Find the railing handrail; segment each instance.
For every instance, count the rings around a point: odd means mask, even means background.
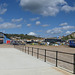
[[[74,55],[75,53],[63,52],[59,51],[57,52],[60,53],[72,55]],[[46,50],[47,51],[56,52],[58,51],[52,50],[46,49]],[[45,50],[45,49],[39,48],[41,50]],[[35,49],[39,49],[34,47],[33,47]],[[28,48],[33,48],[31,47],[30,47]]]
[[[74,69],[73,70],[74,75],[75,73],[75,53],[70,53],[58,51],[54,51],[45,49],[32,47],[27,47],[29,46],[25,47],[27,46],[23,47],[25,48],[25,54],[26,52],[26,47],[28,49],[27,53],[28,51],[28,55],[30,51],[31,52],[32,52],[32,56],[35,54],[33,53],[37,54],[37,60],[39,57],[39,55],[44,56],[44,60],[46,63],[46,58],[49,58],[57,60],[56,61],[56,67],[58,67],[58,61],[64,62],[65,63],[72,64]],[[74,63],[67,61],[66,61],[62,59],[58,58],[58,55],[59,53],[71,55],[73,55],[74,58],[72,59],[74,59],[73,62]],[[47,55],[47,51],[51,52],[55,52],[56,55],[57,56],[53,57]],[[44,52],[44,54],[40,54],[40,52],[38,51],[43,50]],[[35,51],[34,53],[34,49],[37,49],[36,53]],[[31,48],[33,49],[31,51],[28,50]],[[14,45],[14,47],[15,47],[15,46]],[[21,50],[21,47],[20,48]]]

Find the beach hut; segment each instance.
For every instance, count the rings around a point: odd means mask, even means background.
[[[0,33],[0,44],[3,44],[4,40],[4,35],[1,31]]]
[[[5,36],[4,37],[4,43],[6,44],[10,44],[11,42],[11,40]]]
[[[3,43],[8,44],[10,44],[11,40],[10,39],[6,37],[4,33],[0,32],[0,44],[5,44]]]

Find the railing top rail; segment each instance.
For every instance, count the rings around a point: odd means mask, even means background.
[[[39,48],[32,47],[35,49],[44,50],[54,52],[62,53],[65,54],[74,55],[75,53],[70,53],[58,51],[51,50]],[[33,48],[31,47],[30,47],[28,48]]]
[[[58,51],[50,50],[47,49],[46,51],[55,52],[56,52]]]
[[[74,55],[75,53],[70,53],[58,51],[48,50],[46,51],[56,52],[65,54]]]

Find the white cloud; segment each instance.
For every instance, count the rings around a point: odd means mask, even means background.
[[[6,6],[7,8],[7,4],[5,3],[4,3],[0,5],[0,14],[4,14],[7,10]]]
[[[64,26],[69,24],[67,23],[66,21],[65,23],[61,23],[60,26]]]
[[[47,33],[53,34],[57,34],[62,33],[62,30],[59,28],[54,28],[50,30],[47,30]]]
[[[18,18],[20,19],[12,19],[12,22],[20,22],[24,19],[22,18]]]
[[[38,35],[36,33],[32,32],[31,32],[27,35],[32,35],[33,36]]]
[[[36,21],[36,25],[40,25],[42,23],[40,21]]]
[[[37,17],[36,18],[32,18],[30,19],[31,21],[35,21],[41,18]]]
[[[20,28],[21,26],[22,25],[18,25],[11,23],[8,22],[0,24],[0,29],[4,29],[15,28]]]
[[[30,25],[32,24],[27,24],[28,27],[32,26]]]
[[[48,27],[49,25],[48,24],[44,24],[44,25],[41,26],[43,27]]]
[[[75,7],[72,7],[68,5],[64,5],[61,10],[64,10],[66,12],[75,11]]]
[[[55,28],[45,31],[48,33],[53,34],[58,34],[63,32],[64,30],[75,29],[75,26],[65,26],[61,27]]]
[[[3,22],[4,21],[3,18],[0,17],[0,22]]]
[[[58,12],[62,10],[63,11],[67,11],[67,12],[71,11],[75,11],[75,7],[72,7],[68,5],[68,3],[64,0],[39,0],[41,1],[37,0],[20,0],[20,6],[26,11],[28,11],[39,14],[46,16],[53,16],[57,14],[58,13],[60,13]]]
[[[62,27],[61,28],[61,29],[66,30],[71,29],[75,29],[75,26],[64,26]]]
[[[66,31],[66,35],[67,35],[71,34],[71,31]]]

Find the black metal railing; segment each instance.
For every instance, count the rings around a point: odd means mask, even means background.
[[[71,68],[73,65],[72,72],[73,74],[75,74],[75,54],[72,53],[66,53],[67,52],[53,51],[53,50],[41,49],[41,48],[27,47],[25,45],[15,45],[14,47],[20,49],[22,51],[26,53],[31,54],[33,57],[35,53],[38,60],[40,58],[40,56],[43,56],[44,57],[44,62],[47,62],[48,57],[49,59],[52,59],[55,60],[55,65],[56,67],[59,67],[59,65],[60,63],[57,62],[62,62],[67,64],[66,67],[67,67],[67,65],[71,65],[69,68]],[[62,59],[63,56],[65,58],[64,55],[66,54],[67,57],[66,59],[68,58],[68,59],[70,59],[69,61],[67,60]],[[52,56],[53,56],[48,54],[49,52],[53,52],[55,54],[55,57]],[[62,55],[61,59],[59,58]],[[60,66],[61,67],[65,66],[64,64],[63,66]],[[69,57],[72,56],[72,58]],[[42,51],[42,53],[40,51]],[[59,56],[59,54],[61,55]],[[67,70],[68,70],[68,67]],[[69,55],[71,55],[69,56]],[[71,60],[73,60],[71,61]],[[43,53],[43,54],[42,54]]]

